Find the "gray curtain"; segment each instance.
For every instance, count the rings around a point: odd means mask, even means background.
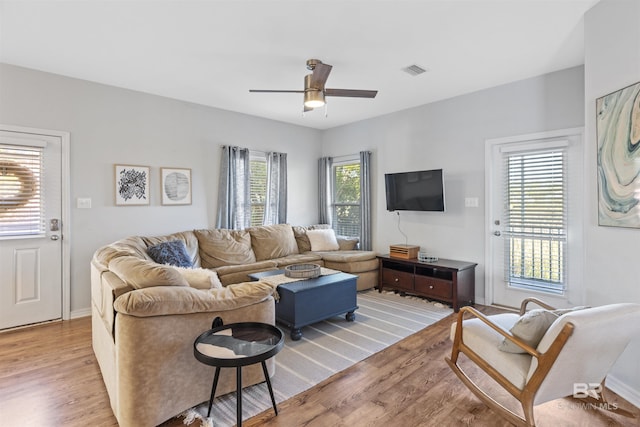
[[[250,225],[250,202],[249,173],[250,167],[249,162],[250,158],[248,149],[232,146],[222,146],[222,152],[219,184],[218,207],[216,227],[227,229],[244,229]]]
[[[287,222],[287,153],[271,152],[267,154],[267,188],[265,206],[265,211],[263,223],[266,225],[271,224],[282,224]]]
[[[331,203],[331,179],[332,171],[331,173],[333,159],[330,157],[321,157],[318,162],[318,189],[319,199],[318,203],[319,209],[319,217],[318,219],[320,224],[332,224]]]
[[[370,170],[371,164],[371,152],[367,151],[362,151],[359,153],[360,157],[360,176],[361,198],[361,224],[360,247],[361,250],[372,250],[371,197],[371,174]]]

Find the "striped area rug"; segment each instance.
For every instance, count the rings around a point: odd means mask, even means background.
[[[303,336],[300,341],[291,341],[288,329],[284,328],[286,338],[284,348],[276,357],[276,373],[272,380],[275,397],[278,403],[286,400],[379,351],[432,324],[452,313],[452,309],[442,304],[432,302],[416,297],[403,297],[392,292],[380,293],[376,290],[358,292],[358,307],[355,322],[347,322],[343,316],[337,316],[315,324],[302,328]],[[232,426],[236,424],[236,405],[235,392],[215,399],[212,410],[212,418],[206,419],[207,404],[201,405],[182,414],[186,425],[198,420],[203,426]],[[266,384],[262,383],[243,390],[243,419],[247,419],[267,409],[272,409]]]

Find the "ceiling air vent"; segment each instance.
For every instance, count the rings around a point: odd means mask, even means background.
[[[426,72],[428,70],[418,65],[414,64],[401,69],[405,72],[411,75],[412,76],[416,76]]]

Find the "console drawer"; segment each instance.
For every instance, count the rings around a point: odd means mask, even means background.
[[[396,270],[392,269],[384,268],[382,270],[382,282],[383,286],[387,286],[400,289],[413,290],[414,275],[411,273]]]
[[[431,296],[435,298],[440,298],[448,300],[451,300],[453,295],[452,288],[452,282],[450,281],[444,280],[426,276],[415,275],[415,290],[427,296]]]

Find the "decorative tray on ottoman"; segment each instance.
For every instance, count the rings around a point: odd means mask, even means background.
[[[284,273],[286,277],[307,279],[319,277],[321,272],[320,266],[316,264],[295,264],[284,267]]]

